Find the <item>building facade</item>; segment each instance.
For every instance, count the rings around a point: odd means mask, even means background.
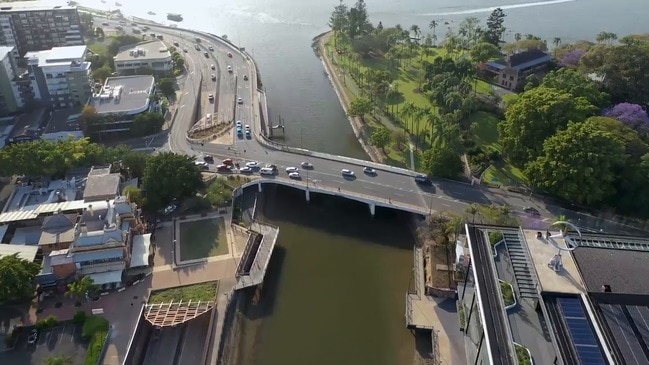
[[[167,74],[171,72],[173,68],[173,62],[171,54],[166,46],[160,41],[154,40],[123,47],[114,58],[115,68],[119,75],[132,75],[137,74],[137,71],[144,68],[150,69],[157,74]]]
[[[3,3],[0,7],[0,45],[16,47],[16,55],[21,56],[31,51],[38,51],[55,47],[79,45],[84,44],[80,18],[76,7],[48,5],[44,2],[36,1],[23,1],[19,2]]]
[[[509,55],[501,60],[486,62],[486,70],[495,75],[494,81],[497,85],[510,90],[521,90],[525,85],[527,77],[533,74],[541,73],[546,70],[548,63],[552,62],[552,57],[548,54],[540,50],[529,50]]]
[[[0,46],[0,115],[3,116],[14,113],[18,110],[18,107],[12,84],[16,77],[17,68],[14,55],[15,47],[11,46]]]

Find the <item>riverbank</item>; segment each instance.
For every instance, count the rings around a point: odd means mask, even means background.
[[[353,97],[340,78],[344,77],[341,73],[339,69],[334,66],[335,62],[327,57],[325,46],[333,34],[333,31],[329,31],[316,36],[313,40],[314,49],[317,55],[321,60],[333,87],[337,95],[342,107],[346,114],[350,106]],[[380,150],[370,144],[370,134],[360,117],[353,117],[347,116],[348,119],[358,141],[364,150],[373,161],[379,163],[384,163],[388,157]]]

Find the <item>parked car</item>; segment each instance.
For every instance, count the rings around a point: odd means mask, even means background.
[[[536,208],[532,207],[526,207],[522,210],[526,213],[535,216],[539,216],[541,215],[539,211]]]
[[[242,103],[243,105],[243,100],[240,96],[239,98],[238,96],[237,103],[241,105]]]
[[[31,330],[28,336],[27,343],[30,344],[35,344],[38,339],[39,335],[39,333],[38,329],[35,328]]]
[[[260,174],[263,175],[267,176],[274,175],[276,172],[277,171],[271,168],[265,167],[261,169],[260,170]]]
[[[256,161],[251,161],[246,163],[246,166],[252,168],[259,168],[260,166],[258,162]]]
[[[237,122],[236,120],[236,124],[235,122],[236,127],[242,127],[242,123],[239,119]]]
[[[211,102],[215,101],[214,100],[214,96],[213,94],[209,94],[208,96],[208,100]]]
[[[176,41],[174,41],[173,44],[175,47],[179,47],[179,43]]]
[[[216,169],[217,169],[217,172],[231,172],[232,169],[231,166],[225,165],[218,165]]]
[[[216,81],[216,75],[215,74],[211,74],[211,79],[212,81]]]
[[[246,75],[244,75],[243,78],[244,81],[248,81],[248,76]]]
[[[432,181],[431,180],[428,176],[424,175],[416,175],[415,177],[415,181],[417,184],[424,185],[432,185]]]
[[[250,130],[246,130],[245,133],[246,138],[251,138],[251,132]]]
[[[209,169],[207,162],[203,161],[195,161],[195,165],[201,169],[205,170]]]
[[[232,66],[228,65],[227,67],[227,71],[230,73],[234,72],[233,71]]]
[[[233,54],[232,56],[232,53],[228,52],[227,54],[229,58],[232,58]]]
[[[206,162],[213,163],[214,161],[214,160],[213,156],[209,155],[205,155],[203,158],[204,161]]]
[[[266,163],[265,168],[267,168],[271,169],[275,172],[277,172],[277,166],[273,164],[267,164]]]
[[[165,207],[163,211],[163,215],[168,215],[172,213],[177,209],[177,205],[173,203],[172,203]]]
[[[207,48],[211,51],[214,51],[214,48],[211,46],[210,46]]]
[[[232,166],[233,166],[233,162],[232,159],[227,158],[229,159],[224,159],[222,162],[223,165]]]
[[[246,166],[242,167],[239,170],[240,173],[252,173],[253,171],[254,170],[250,167]]]
[[[215,70],[215,65],[213,64],[211,64],[210,68],[213,70]]]

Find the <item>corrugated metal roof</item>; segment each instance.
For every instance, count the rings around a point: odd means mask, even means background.
[[[80,262],[85,262],[95,260],[110,259],[108,258],[123,257],[124,255],[124,250],[121,248],[115,248],[113,249],[102,250],[98,250],[87,252],[76,252],[73,257],[75,262],[79,263]]]
[[[132,251],[130,267],[137,267],[148,266],[149,250],[151,242],[150,239],[152,234],[146,234],[142,235],[133,236]]]
[[[0,257],[16,254],[17,253],[19,257],[31,262],[33,262],[36,256],[38,250],[38,246],[16,245],[4,244],[0,244]]]
[[[59,211],[65,212],[66,211],[81,210],[86,208],[93,203],[93,208],[96,205],[106,206],[106,202],[86,202],[82,200],[75,200],[73,201],[69,201],[57,203],[48,203],[35,206],[26,206],[19,210],[7,212],[0,214],[0,223],[4,223],[35,219],[41,214],[53,213]]]

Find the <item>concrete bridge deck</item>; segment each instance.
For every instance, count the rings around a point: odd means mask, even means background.
[[[256,222],[252,222],[250,229],[251,233],[261,235],[261,242],[257,243],[253,240],[249,239],[247,243],[245,251],[237,269],[236,282],[233,290],[238,290],[262,284],[267,270],[274,247],[276,243],[279,232],[279,228],[271,225]],[[248,268],[243,269],[247,260],[251,260]],[[255,245],[256,249],[252,250],[250,245]]]

